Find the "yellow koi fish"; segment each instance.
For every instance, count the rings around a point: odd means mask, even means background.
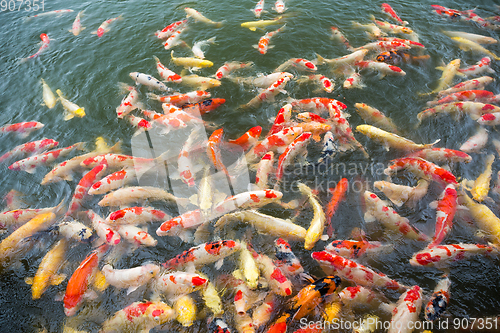
[[[426,148],[430,148],[440,140],[430,144],[418,144],[410,140],[395,134],[391,133],[370,125],[360,125],[355,128],[359,132],[382,144],[386,149],[392,148],[404,150],[409,151],[417,150]]]
[[[174,58],[174,52],[172,49],[171,53],[171,58],[173,63],[179,66],[181,66],[187,68],[199,68],[212,67],[214,63],[208,60],[207,60],[195,58],[183,57]]]
[[[312,192],[312,191],[306,184],[299,183],[298,186],[299,189],[302,194],[308,196],[309,201],[313,209],[314,214],[310,226],[307,230],[305,238],[304,248],[307,250],[311,250],[323,234],[324,226],[325,228],[326,218],[324,212],[321,205]]]
[[[43,105],[45,105],[49,108],[51,109],[56,105],[57,101],[57,100],[52,91],[44,79],[41,79],[43,90],[43,101],[44,101]]]
[[[495,159],[495,155],[492,154],[487,156],[486,160],[486,164],[485,171],[481,174],[479,176],[474,182],[474,184],[471,190],[472,195],[474,200],[481,202],[487,197],[490,188],[490,184],[492,173],[492,165]]]
[[[461,59],[455,59],[450,62],[443,70],[442,76],[439,80],[438,86],[433,90],[431,92],[427,93],[419,94],[422,96],[430,95],[441,91],[449,87],[452,81],[457,74],[461,63]],[[440,69],[439,67],[436,69]]]
[[[496,60],[500,60],[500,57],[485,48],[479,44],[466,38],[460,37],[451,37],[451,39],[457,43],[458,43],[459,48],[465,51],[471,51],[479,53],[488,55],[495,59]]]
[[[277,25],[281,24],[283,20],[283,16],[280,16],[272,20],[264,20],[252,21],[241,23],[241,27],[247,28],[251,30],[252,31],[256,31],[257,28],[262,28],[273,25]]]
[[[85,112],[84,108],[80,107],[76,104],[64,98],[60,89],[57,89],[56,92],[58,95],[61,102],[61,103],[66,111],[64,118],[66,121],[71,119],[75,117],[76,116],[81,118],[85,116]]]

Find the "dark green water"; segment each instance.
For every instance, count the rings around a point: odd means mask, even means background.
[[[226,61],[254,61],[255,67],[241,74],[271,73],[278,65],[291,58],[315,59],[315,52],[329,58],[341,57],[347,53],[344,47],[329,40],[331,25],[338,26],[355,48],[368,42],[363,31],[351,27],[351,20],[368,23],[370,14],[389,21],[380,11],[380,3],[371,1],[288,1],[287,30],[271,39],[275,48],[262,56],[252,47],[265,32],[253,32],[239,26],[242,22],[255,20],[250,10],[255,5],[254,1],[193,1],[189,2],[131,1],[70,2],[58,0],[45,0],[44,11],[71,8],[74,13],[34,18],[26,22],[24,10],[0,12],[0,125],[37,119],[46,126],[25,140],[9,134],[0,137],[1,153],[29,140],[38,140],[44,137],[55,139],[64,147],[80,141],[92,142],[100,135],[110,143],[123,140],[125,153],[130,153],[131,137],[134,131],[128,123],[117,119],[115,111],[123,96],[117,86],[118,82],[133,83],[127,74],[136,71],[157,76],[153,55],[157,56],[170,69],[180,72],[181,68],[169,63],[170,55],[153,33],[185,16],[184,6],[193,7],[215,21],[225,20],[224,27],[216,29],[201,23],[191,22],[189,30],[182,37],[189,44],[216,36],[218,45],[211,45],[205,53],[206,58],[214,62],[214,66],[200,71],[199,75],[210,76]],[[365,75],[365,89],[348,91],[342,88],[343,79],[329,73],[326,66],[319,67],[319,73],[325,74],[336,82],[334,93],[315,95],[335,98],[347,104],[352,127],[363,123],[352,105],[364,102],[386,113],[411,140],[426,143],[441,139],[438,146],[456,149],[476,130],[476,123],[467,117],[458,122],[444,118],[428,120],[417,130],[413,130],[417,113],[424,109],[426,100],[417,97],[417,92],[432,90],[441,73],[435,67],[459,57],[463,66],[475,64],[482,56],[459,50],[450,39],[440,33],[440,29],[458,30],[487,35],[498,39],[498,33],[441,18],[431,10],[432,1],[394,1],[389,3],[419,36],[431,58],[425,66],[402,65],[407,76],[379,79],[373,74]],[[30,288],[22,281],[35,273],[40,261],[53,240],[45,235],[19,266],[0,277],[0,332],[31,332],[44,328],[51,332],[61,331],[65,319],[62,303],[54,301],[55,296],[64,291],[66,283],[49,289],[39,301],[31,301]],[[450,318],[494,316],[500,314],[500,299],[498,292],[500,272],[498,259],[477,258],[451,266],[452,299],[448,313]],[[204,118],[225,129],[226,137],[235,138],[252,126],[261,125],[265,134],[286,96],[280,95],[277,103],[264,104],[256,110],[243,112],[237,108],[251,99],[258,91],[223,80],[222,86],[211,90],[212,96],[226,99],[226,104]],[[0,165],[0,195],[14,188],[27,194],[27,199],[32,207],[50,207],[71,195],[77,182],[61,182],[42,187],[39,183],[49,168],[41,168],[34,175],[7,170],[7,165]],[[419,269],[409,266],[408,259],[424,245],[398,239],[394,252],[369,261],[370,265],[406,285],[418,284],[429,293],[442,273],[432,269]],[[377,172],[362,173],[356,166],[382,164],[397,156],[362,136],[355,134],[372,158],[364,160],[356,154],[342,157],[339,161],[353,165],[346,174],[352,181],[360,176],[370,182],[384,178]],[[132,267],[148,260],[163,262],[191,246],[173,238],[160,239],[157,248],[139,250],[123,259],[120,268]],[[102,321],[119,309],[136,300],[108,289],[91,307],[93,313],[84,329],[95,332]],[[338,238],[348,238],[352,228],[364,225],[358,192],[352,189],[335,217]],[[42,105],[42,77],[54,91],[61,88],[67,98],[86,109],[86,118],[64,121],[61,103],[51,110]],[[433,187],[416,210],[402,209],[401,213],[430,235],[433,231],[435,212],[426,206],[441,192],[437,187]],[[452,171],[459,177],[473,179],[482,172],[484,155],[495,151],[489,143],[482,154],[473,154],[474,163],[452,166]],[[495,15],[495,1],[446,1],[438,4],[461,10],[477,8],[476,13],[483,17]],[[476,242],[475,228],[457,218],[448,242]],[[64,272],[70,275],[89,251],[89,245],[79,245],[70,250]],[[293,98],[313,97],[313,86],[292,82],[285,88]],[[40,33],[47,33],[52,40],[48,49],[37,58],[21,64],[18,60],[37,52]],[[292,245],[306,267],[319,276],[321,271],[299,244]],[[110,31],[101,38],[91,34],[104,20],[121,15],[125,19],[110,24]],[[81,24],[86,27],[77,38],[68,32],[77,12],[85,9]],[[334,172],[327,176],[300,173],[295,177],[307,180],[336,181],[344,175]],[[269,250],[269,237],[255,235],[254,246],[260,250]],[[145,87],[140,87],[141,100],[149,108],[161,110],[159,103],[147,101]],[[307,227],[311,215],[307,207],[299,222]],[[265,19],[273,18],[272,2],[267,0]],[[188,49],[175,47],[176,56],[191,56]],[[203,319],[187,331],[205,330]],[[486,88],[497,94],[500,90],[497,81]],[[495,54],[500,54],[500,45],[486,45]],[[267,211],[283,216],[287,215],[274,206]],[[179,325],[167,326],[164,332],[181,330]],[[490,139],[499,137],[497,130],[490,130]],[[314,250],[321,250],[326,243],[319,241]],[[496,161],[492,168],[494,176],[500,167]],[[324,192],[319,196],[325,204],[328,198]],[[498,214],[498,203],[489,206]],[[498,62],[493,61],[492,68],[499,71]],[[175,208],[164,207],[174,214]],[[87,206],[95,208],[95,200]],[[149,229],[154,235],[155,225]],[[292,69],[292,74],[303,74]],[[381,241],[392,241],[386,237]]]

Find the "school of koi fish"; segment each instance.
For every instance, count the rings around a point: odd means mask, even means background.
[[[151,68],[156,65],[157,75],[131,71],[129,83],[117,82],[124,96],[120,105],[115,105],[117,119],[134,127],[131,154],[126,154],[120,142],[110,143],[101,137],[90,143],[80,142],[60,149],[56,140],[46,138],[14,147],[0,157],[11,172],[24,171],[37,177],[44,168],[48,170],[39,181],[43,186],[66,181],[74,193],[53,207],[31,208],[16,189],[5,194],[0,226],[4,233],[0,245],[0,275],[15,268],[27,253],[42,251],[31,264],[38,267],[33,276],[22,277],[31,288],[33,301],[45,297],[48,289],[58,288],[65,319],[61,332],[147,332],[151,331],[254,332],[331,332],[327,326],[303,324],[361,320],[363,325],[348,332],[413,332],[419,321],[438,322],[450,316],[446,311],[461,273],[452,270],[456,262],[472,262],[479,257],[499,263],[500,227],[497,204],[500,193],[500,171],[493,177],[496,154],[480,155],[490,141],[500,156],[500,140],[488,138],[500,122],[500,96],[486,89],[495,79],[492,64],[500,58],[482,45],[499,43],[492,35],[500,30],[500,16],[481,18],[474,9],[458,10],[433,4],[429,10],[447,20],[464,23],[464,31],[441,31],[463,51],[474,53],[478,63],[463,67],[459,57],[440,67],[442,76],[419,93],[429,106],[417,115],[416,127],[429,126],[449,115],[458,123],[467,117],[477,122],[477,132],[457,150],[445,147],[446,142],[416,143],[383,112],[361,101],[351,101],[359,117],[349,121],[348,105],[332,97],[337,81],[343,89],[364,89],[369,82],[405,75],[404,66],[427,66],[431,58],[416,32],[385,2],[364,22],[352,22],[352,26],[366,32],[367,44],[354,48],[338,27],[331,26],[331,41],[345,50],[346,56],[330,59],[318,54],[316,59],[292,58],[278,65],[273,73],[244,77],[255,64],[236,60],[222,63],[205,59],[204,51],[216,42],[217,31],[226,21],[212,21],[194,8],[184,7],[185,17],[153,33],[167,51],[161,58],[151,54]],[[216,112],[230,96],[214,96],[207,90],[231,83],[260,90],[254,97],[239,104],[240,113],[254,113],[265,104],[276,104],[276,113],[267,133],[258,125],[231,140],[220,125],[203,118]],[[349,158],[371,161],[369,145],[379,145],[398,156],[385,164],[386,180],[368,181],[357,195],[351,185],[355,178],[339,177],[327,192],[297,170],[333,167]],[[402,259],[416,269],[442,271],[440,279],[424,286],[384,273],[383,266],[372,264],[405,243],[415,243],[418,250]],[[275,19],[246,21],[240,26],[257,32],[276,25],[255,40],[255,51],[263,55],[273,52],[273,40],[293,30],[293,16],[283,0],[274,2]],[[42,77],[40,94],[46,108],[52,109],[60,102],[65,111],[63,120],[77,122],[86,115],[85,109],[66,98],[58,88],[55,95]],[[364,226],[351,228],[349,238],[339,239],[337,213],[349,197],[355,197],[364,214]],[[0,133],[25,138],[46,126],[35,120],[1,126]],[[420,229],[412,217],[428,198],[433,212],[434,232]],[[182,35],[195,20],[215,36],[187,46]],[[316,96],[303,99],[282,96],[291,82],[317,86]],[[94,34],[103,39],[122,23],[121,15],[104,21]],[[477,243],[447,242],[456,228],[469,228]],[[92,244],[80,263],[70,262],[67,251]],[[20,62],[42,57],[51,40],[42,32],[40,50]],[[83,30],[79,11],[70,30],[77,37]],[[257,19],[266,12],[264,0],[259,0],[252,11]],[[468,179],[463,166],[477,164],[477,178]],[[143,256],[144,247],[166,260],[160,263]],[[73,10],[59,10],[31,16],[70,15]],[[211,76],[203,77],[192,73],[216,66]],[[188,46],[192,56],[173,56],[185,53]],[[134,142],[143,143],[140,153]],[[36,245],[40,238],[51,241]],[[158,105],[156,111],[144,105]],[[468,330],[482,329],[471,324]]]

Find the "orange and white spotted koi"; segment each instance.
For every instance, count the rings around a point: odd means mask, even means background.
[[[258,45],[253,46],[262,54],[266,54],[269,48],[273,48],[275,46],[273,45],[269,46],[269,43],[272,37],[283,30],[285,28],[286,24],[281,27],[273,31],[269,32],[268,32],[263,36],[259,39]]]
[[[396,40],[393,40],[389,41],[379,41],[370,43],[353,49],[353,51],[358,51],[362,49],[366,49],[370,51],[378,52],[378,53],[386,51],[388,51],[409,50],[411,47],[405,43]]]
[[[408,238],[420,241],[429,241],[429,237],[412,226],[407,218],[400,216],[395,210],[382,200],[375,194],[365,190],[364,196],[366,211],[364,216],[365,222],[372,222],[376,219],[387,228],[399,233]]]
[[[190,266],[199,267],[215,262],[219,262],[215,267],[220,267],[220,260],[236,252],[240,249],[240,244],[232,240],[222,240],[218,241],[204,243],[191,248],[162,264],[162,266],[168,269],[182,269]]]
[[[431,248],[426,248],[419,252],[415,253],[409,261],[412,266],[417,266],[434,267],[439,269],[448,268],[451,262],[468,258],[475,255],[490,253],[497,253],[498,250],[492,246],[480,244],[466,244],[460,243],[458,244],[438,245]]]
[[[492,126],[500,124],[500,112],[495,112],[497,113],[488,113],[481,116],[477,121],[480,125],[487,125]]]
[[[245,63],[233,61],[234,62],[227,62],[216,71],[215,78],[219,80],[223,78],[223,77],[227,77],[230,73],[238,69],[241,69],[250,67],[254,65],[254,63],[253,62],[249,62]]]
[[[303,76],[297,80],[298,83],[307,82],[311,81],[316,84],[320,86],[321,86],[321,90],[323,90],[327,92],[327,93],[331,93],[335,87],[335,83],[334,83],[327,77],[323,75],[319,74],[312,74],[307,76]]]
[[[117,116],[118,118],[122,118],[127,115],[132,111],[138,108],[139,107],[138,100],[139,94],[136,88],[131,86],[126,88],[130,91],[127,96],[123,98],[120,105],[116,108]]]
[[[295,100],[291,99],[289,104],[293,107],[299,108],[299,109],[313,112],[318,114],[325,113],[329,112],[329,105],[342,110],[348,108],[345,104],[335,99],[328,98],[324,97],[316,97],[312,98],[308,98],[299,100]]]
[[[77,213],[88,194],[88,191],[95,182],[99,180],[106,170],[107,166],[105,162],[96,166],[82,177],[76,188],[68,209],[65,216],[73,216]]]
[[[180,44],[181,43],[180,36],[183,32],[187,30],[187,26],[180,26],[182,27],[178,27],[176,31],[171,34],[166,40],[164,44],[164,49],[167,50],[168,50]]]
[[[28,142],[15,147],[10,151],[0,156],[0,162],[3,162],[7,160],[12,158],[16,158],[21,155],[27,155],[25,154],[33,155],[41,153],[58,145],[58,141],[51,139],[45,139],[47,138],[41,140]]]
[[[114,269],[111,265],[107,264],[102,267],[102,272],[106,278],[106,282],[115,287],[121,289],[127,288],[127,294],[129,294],[135,290],[139,287],[146,284],[159,273],[160,269],[159,265],[153,264],[147,264],[140,266],[127,269]]]
[[[92,168],[102,163],[106,163],[109,168],[113,168],[132,167],[136,164],[147,164],[152,162],[154,160],[143,158],[139,158],[129,155],[116,154],[110,153],[102,154],[85,159],[79,164],[83,167]]]
[[[467,153],[478,152],[485,146],[488,141],[488,130],[485,128],[481,126],[476,133],[467,140],[459,149]]]
[[[356,103],[354,106],[360,115],[366,122],[378,127],[386,131],[393,133],[398,134],[399,132],[397,128],[392,119],[387,117],[380,111],[375,108],[368,105],[364,103]]]
[[[274,5],[273,10],[280,14],[284,12],[286,9],[285,5],[284,0],[277,0]]]
[[[427,247],[431,248],[441,243],[446,236],[450,231],[452,227],[453,220],[457,207],[457,193],[454,185],[450,184],[449,183],[443,191],[436,205],[436,221],[435,232],[431,242]]]
[[[342,278],[353,282],[359,285],[367,287],[385,287],[389,289],[402,291],[407,288],[396,281],[389,278],[384,274],[376,272],[370,268],[357,263],[354,261],[335,254],[324,251],[320,252],[313,252],[311,255],[312,258],[319,262],[321,267],[327,272],[328,272],[334,269],[336,274]]]
[[[278,162],[278,166],[276,172],[276,181],[275,188],[279,187],[279,183],[280,183],[284,175],[286,167],[291,163],[292,163],[295,158],[300,155],[307,154],[307,146],[312,136],[312,132],[304,132],[298,136],[293,142],[289,144],[285,151],[279,157]]]
[[[393,245],[388,245],[386,246],[379,242],[375,241],[371,242],[364,240],[357,241],[355,240],[335,240],[330,243],[325,247],[325,251],[330,253],[335,254],[348,259],[357,259],[369,254],[375,253],[387,247],[391,247]]]
[[[476,63],[476,64],[466,68],[460,69],[457,71],[467,76],[472,76],[487,73],[495,73],[495,69],[494,71],[490,66],[491,62],[491,58],[489,57],[483,57],[480,61]]]
[[[427,105],[432,106],[438,104],[450,103],[454,102],[465,101],[471,101],[485,103],[493,103],[497,102],[497,96],[492,92],[484,90],[464,90],[447,95],[440,99],[436,101],[431,101],[427,102]]]
[[[422,302],[422,290],[417,284],[403,293],[400,297],[392,316],[388,333],[410,333],[414,330],[412,324],[417,321],[421,310]]]
[[[293,290],[291,282],[273,262],[271,258],[266,255],[262,253],[258,253],[252,250],[252,254],[262,274],[265,278],[269,284],[270,289],[275,293],[282,296],[290,296]]]
[[[388,64],[382,62],[367,60],[369,61],[360,61],[354,64],[361,70],[366,69],[370,69],[378,72],[378,78],[381,79],[387,75],[400,76],[404,76],[407,74],[400,67]]]
[[[385,32],[395,34],[413,34],[414,32],[410,28],[403,26],[392,24],[388,22],[376,20],[374,16],[372,14],[370,18],[381,30]]]
[[[196,103],[211,97],[211,93],[204,91],[193,91],[188,93],[162,96],[160,96],[150,93],[147,94],[148,98],[157,100],[163,103],[170,103],[180,107],[185,104]]]
[[[253,161],[261,157],[265,154],[270,151],[281,154],[285,151],[287,146],[299,135],[302,134],[303,130],[301,127],[287,127],[280,131],[267,137],[256,146],[246,155],[248,160]]]
[[[77,15],[72,25],[72,29],[70,30],[69,31],[73,33],[74,36],[78,36],[82,30],[83,30],[86,28],[81,26],[81,16],[82,16],[84,11],[80,11]]]
[[[1,127],[0,128],[0,133],[5,134],[3,133],[8,133],[13,132],[24,138],[25,137],[26,137],[32,132],[36,130],[40,129],[44,127],[44,124],[36,121],[32,121],[28,122],[23,122],[12,124],[8,124]]]
[[[268,189],[268,185],[269,175],[273,172],[274,154],[271,150],[271,152],[266,153],[258,164],[256,174],[255,182],[257,186],[261,189]]]
[[[150,235],[147,231],[147,228],[141,228],[134,225],[127,224],[118,225],[114,226],[116,230],[120,235],[124,239],[137,246],[148,246],[152,247],[157,245],[157,240]]]
[[[139,117],[129,114],[126,118],[129,120],[130,124],[138,128],[138,130],[134,135],[134,136],[140,134],[142,130],[143,131],[146,131],[151,129],[152,128],[152,124],[148,121],[143,118]]]
[[[168,82],[171,82],[178,83],[182,82],[182,77],[166,67],[162,64],[158,57],[155,56],[153,57],[156,62],[157,71],[162,79]]]
[[[183,272],[179,271],[172,272],[164,272],[156,276],[152,282],[152,286],[153,290],[170,299],[174,299],[179,296],[188,294],[206,287],[208,280],[200,275],[196,273]]]
[[[238,138],[233,140],[229,140],[229,144],[234,144],[240,146],[243,150],[247,150],[250,147],[252,147],[256,145],[260,136],[262,131],[262,127],[260,126],[255,126],[250,129],[241,136]]]
[[[356,88],[361,89],[367,86],[362,82],[362,78],[359,72],[353,71],[353,73],[344,81],[343,86],[346,89],[351,89]]]
[[[140,207],[136,206],[126,208],[110,213],[106,219],[106,223],[111,226],[126,224],[144,224],[150,222],[158,222],[169,218],[168,214],[164,213],[163,211],[147,207]]]
[[[329,124],[316,121],[310,121],[306,122],[298,123],[294,126],[302,128],[304,132],[309,132],[312,134],[312,138],[317,142],[321,141],[321,135],[325,133],[330,131],[332,129],[332,125]]]
[[[384,13],[388,15],[395,20],[401,24],[403,24],[404,25],[409,23],[404,21],[397,15],[397,14],[389,4],[385,3],[384,2],[381,6],[381,10],[383,14]]]
[[[393,37],[380,37],[379,39],[380,41],[393,42],[403,43],[411,47],[412,48],[420,49],[422,50],[426,48],[425,45],[417,41],[406,39],[399,38]]]
[[[90,32],[95,35],[96,33],[97,37],[102,37],[107,31],[108,33],[110,29],[108,27],[112,22],[123,19],[122,15],[117,16],[119,17],[112,18],[105,21],[100,25],[97,31]]]
[[[116,245],[121,242],[121,238],[117,231],[111,228],[105,221],[102,217],[97,214],[92,210],[88,210],[86,213],[87,217],[90,219],[92,226],[96,232],[99,238],[104,242],[110,245]]]
[[[257,330],[267,324],[270,320],[273,314],[277,311],[279,307],[279,303],[277,297],[273,293],[269,293],[264,300],[262,304],[254,308],[252,315],[252,321],[253,327]],[[221,333],[230,333],[228,332],[218,332]]]
[[[180,237],[183,241],[187,242],[190,238],[190,234],[187,229],[193,229],[206,221],[200,209],[195,209],[197,210],[190,211],[166,221],[161,224],[156,231],[157,236],[176,236]]]
[[[142,110],[143,114],[152,120],[154,120],[154,123],[165,127],[161,134],[165,134],[173,130],[187,127],[186,123],[174,115],[170,115],[160,114],[156,112],[147,110]],[[184,112],[182,111],[175,111],[178,112]]]
[[[275,96],[281,93],[286,93],[284,88],[289,81],[293,78],[293,74],[286,74],[277,80],[273,83],[266,89],[258,94],[247,103],[241,107],[246,109],[251,108],[255,108],[259,106],[264,102],[274,101]]]
[[[261,207],[270,203],[278,201],[283,197],[283,193],[276,190],[267,189],[263,190],[259,190],[240,193],[233,196],[228,197],[223,201],[217,204],[213,209],[214,212],[221,215],[228,213],[237,209],[252,208],[256,208]]]
[[[484,76],[477,78],[468,80],[460,83],[450,88],[438,92],[438,96],[444,96],[453,93],[466,90],[480,89],[484,89],[485,86],[493,82],[494,80],[492,77],[488,76]]]
[[[341,151],[353,150],[358,149],[363,153],[365,157],[368,157],[368,154],[362,145],[357,141],[353,135],[352,130],[346,118],[341,109],[342,108],[336,107],[333,103],[328,105],[329,110],[330,118],[333,122],[333,132],[339,143],[338,146]],[[344,103],[338,102],[342,104]]]
[[[447,164],[453,162],[464,163],[468,163],[472,161],[472,157],[464,152],[462,151],[445,148],[426,148],[413,153],[406,157],[416,157],[421,158],[433,163],[443,163]]]
[[[426,320],[431,321],[437,320],[446,309],[450,301],[450,293],[449,291],[451,283],[450,278],[446,277],[438,282],[430,299],[425,308],[425,316]]]
[[[274,262],[277,267],[281,269],[282,273],[290,279],[296,277],[304,275],[304,269],[301,264],[299,259],[295,255],[292,251],[290,246],[288,242],[281,238],[279,238],[274,241],[275,247],[275,253],[276,259]]]
[[[331,39],[343,43],[347,49],[347,50],[352,51],[352,47],[347,39],[339,29],[338,27],[332,26],[331,27]]]
[[[454,175],[450,172],[430,162],[420,158],[405,157],[407,158],[403,158],[392,160],[392,165],[388,166],[383,173],[389,176],[394,175],[397,171],[405,169],[413,173],[418,177],[423,178],[429,180],[434,180],[444,185],[451,184],[457,185],[458,184]]]
[[[174,319],[176,314],[174,310],[167,304],[162,302],[154,302],[147,301],[143,302],[135,302],[116,312],[111,318],[106,320],[102,325],[101,332],[104,333],[109,333],[117,331],[127,331],[127,330],[148,332],[156,327]]]
[[[83,150],[85,146],[85,142],[80,142],[68,147],[50,151],[37,155],[31,156],[21,160],[17,161],[8,167],[11,170],[20,170],[25,171],[29,173],[34,173],[37,167],[41,165],[46,165],[54,162],[57,158],[62,157],[67,155],[76,149]]]
[[[88,192],[89,195],[94,195],[103,194],[108,192],[119,188],[123,186],[131,183],[137,180],[136,174],[134,168],[130,167],[131,168],[125,168],[109,175],[94,183],[91,187]]]
[[[373,291],[369,289],[359,285],[355,286],[347,287],[341,290],[338,295],[343,305],[350,307],[357,305],[369,306],[370,307],[377,308],[381,305],[380,296]]]
[[[317,71],[317,69],[316,65],[312,62],[306,59],[302,58],[291,58],[284,63],[279,66],[275,70],[275,72],[281,72],[289,68],[290,67],[294,67],[298,69],[313,72]]]
[[[162,39],[166,39],[168,38],[178,30],[181,29],[187,24],[188,20],[184,19],[185,20],[180,20],[172,23],[160,31],[158,31],[154,34],[159,38]]]
[[[442,104],[436,106],[431,108],[426,109],[417,115],[417,119],[419,120],[419,125],[422,120],[435,115],[443,113],[448,114],[455,114],[457,118],[464,114],[469,115],[473,120],[477,120],[484,114],[491,113],[500,112],[500,107],[496,106],[492,104],[487,104],[478,102],[468,101],[463,102],[454,102]]]
[[[103,244],[95,250],[90,253],[81,263],[75,271],[69,280],[66,288],[66,292],[64,296],[64,313],[69,317],[75,315],[82,304],[89,284],[92,281],[98,267],[99,262],[107,251],[109,247],[107,244]]]
[[[208,140],[207,150],[207,154],[209,159],[217,170],[221,170],[229,177],[230,177],[229,173],[222,160],[221,149],[222,138],[224,134],[223,128],[220,128],[212,133]]]
[[[251,10],[257,18],[260,18],[261,14],[262,14],[265,2],[265,0],[259,0],[253,9],[251,9]]]
[[[292,124],[291,120],[292,110],[292,105],[289,103],[280,108],[280,109],[269,132],[267,136],[269,136],[277,133],[287,127],[291,126]]]

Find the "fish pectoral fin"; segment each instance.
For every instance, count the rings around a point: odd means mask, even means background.
[[[127,295],[128,295],[133,292],[139,287],[137,286],[131,286],[133,287],[129,287],[127,290]]]
[[[32,166],[33,167],[29,167],[23,170],[31,174],[34,174],[36,170],[36,167]]]
[[[364,218],[365,222],[370,223],[375,221],[376,220],[374,216],[371,213],[367,212],[364,214]]]
[[[198,196],[197,194],[193,194],[193,195],[189,197],[189,202],[194,205],[198,206]]]
[[[222,266],[224,262],[224,259],[223,258],[219,260],[215,263],[214,267],[218,270],[220,270],[220,269]]]
[[[443,66],[438,66],[434,68],[437,70],[444,71],[445,69],[445,67]]]
[[[58,274],[51,277],[50,282],[53,285],[58,285],[62,283],[66,278],[67,276],[64,274]]]
[[[188,230],[183,230],[178,233],[178,236],[183,242],[188,243],[192,243],[193,241],[193,233]]]
[[[72,113],[66,112],[63,119],[66,121],[70,120],[70,119],[74,118],[74,115]]]
[[[83,294],[83,298],[91,300],[94,300],[98,298],[98,296],[97,292],[91,289],[89,289]]]
[[[34,281],[34,277],[25,277],[24,282],[29,285],[32,285]]]
[[[256,31],[256,28],[254,27],[249,27],[249,30],[254,31]]]

